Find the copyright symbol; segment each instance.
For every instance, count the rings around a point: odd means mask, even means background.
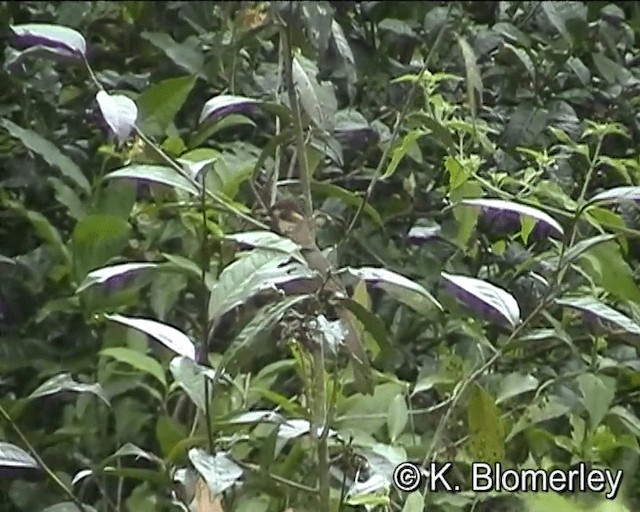
[[[395,487],[401,491],[408,492],[416,491],[420,487],[422,478],[420,468],[416,465],[410,462],[404,462],[395,467],[392,477],[392,481]]]

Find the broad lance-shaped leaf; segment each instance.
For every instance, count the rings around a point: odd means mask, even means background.
[[[4,442],[0,442],[0,468],[27,469],[40,469],[40,467],[35,459],[28,453],[21,448],[10,443]]]
[[[144,271],[158,268],[158,263],[140,262],[127,263],[109,266],[94,270],[89,273],[77,289],[75,293],[79,293],[88,288],[95,285],[104,283],[112,280],[129,278]]]
[[[237,482],[243,476],[243,470],[226,452],[218,452],[213,456],[201,449],[191,448],[188,454],[190,460],[198,472],[206,482],[213,496],[218,496]]]
[[[255,341],[261,336],[267,333],[282,319],[285,314],[298,304],[308,299],[308,295],[296,295],[267,306],[258,311],[249,322],[245,325],[240,333],[236,337],[224,354],[224,366],[228,366],[232,362],[236,363],[237,358],[242,359],[241,363],[247,363],[248,358],[259,356],[260,351],[255,349]]]
[[[595,317],[601,321],[606,325],[616,327],[636,336],[640,336],[640,325],[624,314],[590,296],[584,296],[582,297],[568,297],[556,300],[557,304],[563,306],[579,310]]]
[[[561,239],[564,235],[563,227],[550,216],[542,211],[532,207],[513,202],[496,199],[482,199],[466,199],[461,201],[459,205],[480,207],[483,215],[489,219],[497,221],[500,226],[509,229],[513,223],[513,221],[523,217],[536,221],[535,233],[537,237],[554,236]]]
[[[228,95],[219,95],[208,100],[203,107],[199,119],[199,124],[202,124],[204,121],[217,119],[224,116],[232,114],[247,114],[255,111],[255,108],[260,102],[254,99],[242,96]]]
[[[27,397],[32,399],[59,393],[59,392],[70,391],[78,393],[91,393],[98,397],[108,405],[111,404],[102,387],[99,383],[89,384],[77,382],[73,379],[70,373],[65,372],[52,377],[42,384]]]
[[[279,235],[270,231],[251,231],[227,235],[225,239],[230,240],[242,245],[267,251],[272,251],[290,256],[300,262],[305,264],[305,260],[300,251],[300,246],[288,238]]]
[[[602,234],[604,235],[599,235],[580,241],[567,250],[564,254],[562,261],[565,265],[569,264],[576,260],[586,252],[598,245],[612,240],[616,238],[616,235],[610,234]],[[551,264],[557,265],[554,260]]]
[[[81,170],[72,159],[61,152],[53,143],[31,130],[22,128],[7,119],[1,119],[0,125],[6,129],[12,136],[20,140],[25,147],[31,151],[39,155],[50,165],[58,168],[63,176],[72,181],[85,192],[90,193],[91,189],[91,185]]]
[[[282,290],[286,294],[296,294],[313,292],[320,284],[320,276],[306,266],[296,263],[280,266],[265,265],[259,270],[251,274],[244,274],[234,287],[234,279],[220,278],[210,297],[209,311],[210,319],[215,320],[228,311],[242,304],[249,298],[261,292]],[[237,277],[237,269],[233,272]]]
[[[134,101],[128,97],[120,94],[111,95],[101,89],[96,95],[96,100],[99,106],[104,119],[121,145],[126,140],[134,129],[138,113],[137,107]]]
[[[431,312],[434,306],[440,310],[443,309],[441,305],[424,287],[401,275],[383,268],[365,267],[359,268],[347,268],[343,271],[347,277],[353,279],[361,280],[372,286],[382,289],[391,295],[397,300],[402,303],[421,313],[426,313]]]
[[[616,203],[624,201],[631,201],[635,202],[640,201],[640,186],[625,186],[621,187],[618,187],[601,192],[592,197],[589,201],[590,204],[594,204],[599,203],[603,204],[612,203]]]
[[[121,363],[127,364],[140,371],[151,375],[163,384],[163,386],[166,386],[165,372],[161,364],[153,358],[141,352],[125,347],[109,347],[100,351],[100,355],[110,357]]]
[[[111,172],[104,176],[105,180],[118,179],[132,179],[155,183],[176,188],[197,196],[199,192],[195,184],[174,169],[169,167],[156,165],[137,164],[124,167]]]
[[[56,52],[66,56],[83,57],[86,55],[86,40],[80,33],[75,30],[65,26],[40,23],[32,23],[34,24],[13,25],[11,28],[15,35],[18,43],[23,46],[43,46]]]
[[[185,334],[176,328],[150,319],[129,317],[117,314],[105,315],[107,319],[128,327],[135,329],[153,338],[177,354],[195,360],[196,353],[195,346],[191,339]]]
[[[203,413],[206,409],[205,378],[213,382],[216,378],[216,371],[212,369],[198,364],[190,358],[178,356],[172,359],[169,366],[170,371],[175,381],[185,392],[188,396],[198,408]]]
[[[520,322],[520,309],[518,304],[514,297],[503,289],[496,286],[483,280],[466,276],[449,274],[442,272],[441,275],[445,280],[448,288],[451,293],[469,308],[487,317],[500,321],[507,321],[513,328]]]

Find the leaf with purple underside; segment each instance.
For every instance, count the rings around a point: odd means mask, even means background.
[[[199,119],[199,125],[205,121],[216,119],[220,117],[232,114],[246,114],[253,111],[259,103],[257,100],[247,97],[231,95],[219,95],[208,100],[203,107]]]
[[[86,40],[80,33],[75,30],[68,27],[52,24],[35,23],[31,24],[15,25],[10,27],[16,37],[16,41],[23,46],[42,46],[62,55],[84,57],[86,54]]]
[[[96,284],[102,284],[112,279],[138,273],[147,270],[158,268],[158,263],[140,262],[130,262],[132,263],[127,263],[108,266],[93,270],[89,273],[78,287],[75,293],[78,293]]]
[[[504,200],[488,198],[482,198],[478,199],[466,199],[461,201],[458,205],[479,207],[483,215],[492,218],[509,221],[510,217],[514,219],[524,217],[536,221],[536,226],[535,231],[538,236],[549,235],[561,238],[565,235],[562,226],[554,219],[543,211],[530,206]]]
[[[605,304],[590,296],[585,296],[581,297],[568,297],[556,300],[556,304],[578,310],[598,319],[605,325],[617,327],[633,335],[640,336],[640,325],[632,319],[613,308]]]
[[[448,290],[459,300],[471,309],[489,318],[500,321],[506,321],[514,328],[520,321],[520,308],[515,298],[506,291],[499,287],[483,280],[466,276],[449,274],[442,272],[441,276],[446,280]]]

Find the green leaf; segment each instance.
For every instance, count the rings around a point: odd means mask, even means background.
[[[472,48],[464,37],[456,34],[456,37],[462,53],[465,65],[467,84],[467,99],[469,103],[473,118],[477,116],[477,103],[482,103],[483,91],[483,86],[480,71],[478,67],[476,57]]]
[[[421,492],[413,492],[408,495],[401,512],[421,512],[425,511],[424,498]]]
[[[25,209],[22,203],[15,201],[6,200],[0,201],[0,205],[17,211],[28,220],[34,229],[36,235],[46,243],[52,246],[55,251],[62,257],[67,264],[71,265],[71,253],[64,243],[59,232],[49,221],[45,216],[38,212]]]
[[[465,183],[469,179],[470,175],[466,170],[455,157],[447,156],[445,159],[444,165],[449,175],[449,192],[454,190]]]
[[[586,24],[587,8],[583,2],[571,1],[565,2],[544,2],[540,5],[551,23],[569,44],[574,44],[574,39],[577,35],[577,28],[582,27],[586,29]],[[583,22],[579,24],[575,22]]]
[[[602,235],[598,235],[578,242],[565,252],[562,262],[563,265],[568,265],[575,261],[585,253],[597,245],[613,240],[617,236],[610,234],[604,234]]]
[[[339,403],[337,409],[336,428],[342,431],[350,429],[354,431],[372,434],[385,426],[389,408],[397,395],[404,392],[403,385],[396,383],[387,383],[376,386],[373,396],[368,395],[356,394]]]
[[[55,192],[55,197],[58,203],[65,206],[72,217],[78,221],[83,219],[88,213],[88,205],[85,204],[74,190],[60,179],[53,177],[49,177],[48,180]]]
[[[293,57],[292,69],[293,78],[298,98],[303,110],[318,127],[325,129],[329,129],[332,124],[332,121],[337,111],[337,102],[333,90],[333,86],[329,83],[318,83],[317,79],[318,69],[315,63],[300,54],[298,54]]]
[[[543,398],[537,403],[530,404],[514,426],[507,437],[506,441],[508,442],[521,432],[536,424],[565,415],[570,411],[570,406],[562,402],[557,396],[552,396],[547,399]]]
[[[323,182],[317,182],[313,181],[311,185],[312,191],[322,195],[334,197],[355,208],[359,208],[364,200],[352,192],[335,184]],[[381,227],[384,226],[384,222],[379,214],[371,204],[366,203],[363,208],[363,212],[370,217],[372,221],[373,221]]]
[[[616,382],[614,378],[606,376],[598,376],[588,372],[577,377],[578,382],[583,398],[583,403],[589,414],[590,425],[593,432],[596,429],[607,414],[615,396],[616,386]]]
[[[91,193],[91,185],[79,167],[69,157],[65,155],[52,143],[31,130],[22,128],[7,119],[2,119],[0,123],[12,136],[20,140],[26,148],[41,156],[48,164],[59,169],[63,176],[67,178],[77,185],[81,190],[87,194]]]
[[[243,473],[243,469],[237,464],[233,460],[229,455],[224,452],[218,452],[214,455],[210,455],[203,450],[196,448],[192,448],[189,452],[189,458],[195,468],[207,484],[212,495],[217,496],[235,484],[236,481],[242,477]]]
[[[169,127],[187,99],[196,82],[196,77],[192,75],[164,80],[145,90],[137,99],[137,103],[139,110],[139,126],[146,135],[156,137],[165,135]]]
[[[593,279],[595,283],[614,296],[621,300],[629,300],[640,303],[640,290],[635,283],[633,271],[622,255],[619,246],[616,242],[612,241],[598,244],[590,249],[589,253],[584,253],[579,266]]]
[[[409,414],[407,403],[403,394],[398,394],[390,404],[387,417],[387,427],[391,443],[395,443],[404,430],[408,422]]]
[[[593,62],[601,77],[610,84],[615,84],[626,85],[635,80],[634,76],[629,70],[607,57],[602,53],[592,53]]]
[[[121,218],[98,214],[86,216],[82,221],[77,223],[72,235],[75,278],[80,281],[91,271],[105,264],[109,259],[120,254],[127,244],[131,226]]]
[[[101,350],[100,353],[102,356],[111,357],[119,362],[127,364],[140,371],[148,374],[152,376],[157,380],[166,388],[166,379],[164,370],[159,362],[147,355],[132,349],[124,347],[112,347]]]
[[[383,180],[392,176],[395,172],[399,164],[409,150],[423,134],[423,132],[419,130],[414,130],[407,133],[403,138],[401,142],[397,143],[392,152],[392,157],[385,171],[380,179]]]
[[[332,19],[331,24],[331,33],[336,49],[342,60],[342,71],[346,78],[350,97],[353,97],[355,92],[354,87],[357,83],[358,79],[356,68],[354,55],[347,39],[341,26],[336,20]]]
[[[168,33],[162,32],[142,32],[141,37],[147,40],[162,51],[178,66],[192,74],[192,75],[201,76],[204,64],[204,56],[200,50],[189,46],[185,43],[177,43]]]
[[[305,25],[307,36],[314,49],[321,55],[325,54],[327,50],[332,27],[333,9],[329,2],[319,1],[321,2],[306,2],[300,3],[301,20]]]
[[[53,505],[47,507],[42,510],[42,512],[79,512],[78,506],[76,502],[68,501],[67,502],[63,502]],[[92,506],[82,503],[82,509],[86,512],[97,512],[97,510]]]
[[[204,412],[206,408],[205,378],[211,381],[216,381],[216,373],[213,369],[205,367],[196,363],[196,362],[189,358],[181,356],[177,356],[172,359],[169,366],[170,371],[179,387],[183,389],[200,411]]]
[[[102,400],[108,405],[111,405],[102,387],[99,383],[89,384],[81,383],[74,381],[70,373],[62,373],[52,377],[42,384],[26,398],[32,399],[50,395],[65,391],[70,391],[78,393],[89,393],[93,394]]]
[[[263,288],[259,274],[276,268],[283,263],[290,259],[287,254],[268,251],[255,250],[239,258],[224,269],[220,275],[218,280],[214,285],[210,296],[208,312],[210,320],[218,318],[228,311],[239,305]]]
[[[500,412],[492,396],[483,388],[476,384],[472,392],[468,408],[468,422],[470,447],[473,459],[489,463],[503,462],[505,458],[505,433]]]
[[[302,263],[306,262],[300,252],[300,247],[289,239],[269,231],[249,231],[227,235],[225,238],[244,246],[248,246],[262,251],[264,255],[269,255],[272,259],[278,254],[292,258]]]
[[[134,164],[113,171],[104,176],[104,180],[117,179],[136,179],[160,184],[176,188],[197,196],[201,193],[194,183],[174,169],[169,167],[154,165]]]
[[[282,318],[290,309],[310,298],[306,295],[296,295],[285,299],[280,302],[267,306],[258,311],[249,322],[236,337],[224,354],[224,365],[226,366],[233,362],[235,367],[239,364],[246,364],[249,357],[253,358],[261,353],[260,349],[255,347],[255,343],[264,335],[268,333]]]
[[[500,384],[500,389],[497,396],[496,403],[498,404],[514,397],[533,390],[537,388],[539,383],[538,379],[531,375],[518,372],[514,372],[503,378]]]

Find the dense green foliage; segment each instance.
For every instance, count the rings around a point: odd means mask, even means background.
[[[640,103],[640,11],[636,2],[0,2],[3,46],[0,99],[0,511],[150,511],[243,512],[385,510],[454,512],[625,511],[640,509],[637,470],[640,452],[640,240],[640,119],[635,111]],[[469,469],[477,460],[513,468],[569,469],[579,463],[625,472],[615,501],[601,493],[474,492]],[[320,276],[298,240],[273,227],[273,200],[293,196],[313,214],[318,244],[334,268]],[[453,463],[449,476],[461,492],[401,492],[392,485],[393,468],[403,461]],[[370,393],[359,387],[336,312],[347,309],[370,356],[375,387]],[[338,276],[349,296],[325,285]]]

